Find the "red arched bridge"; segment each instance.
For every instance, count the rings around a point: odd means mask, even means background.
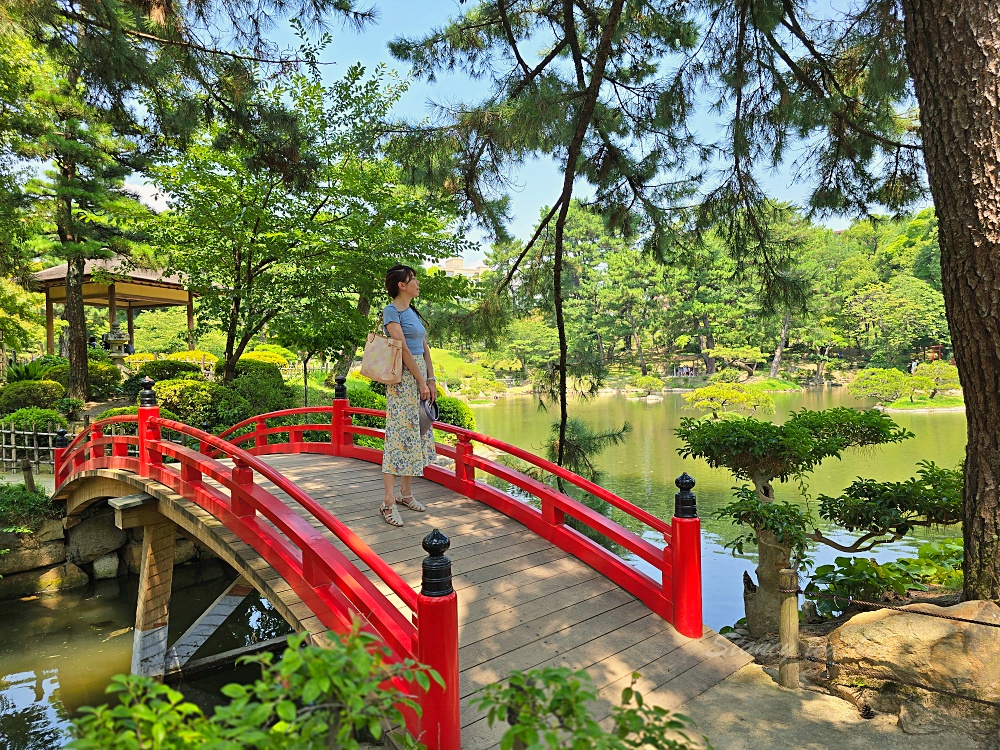
[[[413,486],[427,513],[405,512],[405,527],[387,526],[376,512],[382,496],[381,451],[356,444],[356,436],[383,437],[383,430],[354,423],[353,417],[384,417],[384,411],[351,407],[341,377],[332,406],[291,409],[250,418],[217,436],[160,416],[151,380],[145,380],[138,415],[100,420],[56,452],[56,497],[67,501],[67,515],[77,515],[98,500],[110,500],[119,527],[144,529],[132,671],[161,677],[189,657],[198,639],[186,632],[168,648],[167,631],[175,533],[179,529],[216,553],[240,573],[237,583],[218,601],[201,628],[226,615],[252,586],[268,599],[293,627],[319,641],[327,631],[345,632],[357,618],[388,645],[397,659],[413,658],[438,670],[445,684],[419,696],[422,715],[407,717],[407,729],[433,750],[495,747],[500,735],[468,701],[476,691],[516,670],[548,665],[588,670],[601,693],[595,716],[606,715],[635,671],[643,674],[638,686],[650,701],[673,709],[751,661],[751,657],[702,625],[700,530],[690,476],[679,477],[675,516],[667,522],[579,476],[515,446],[440,422],[434,427],[455,436],[456,445],[436,444],[447,466],[429,465]],[[474,452],[473,442],[516,459],[612,506],[621,524],[526,473]],[[486,476],[500,480],[507,491],[482,480]]]

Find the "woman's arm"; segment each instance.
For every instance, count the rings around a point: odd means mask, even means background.
[[[428,382],[429,397],[432,402],[436,402],[437,392],[437,383],[434,373],[429,344],[426,337],[424,339],[424,353],[423,355],[426,367],[427,375],[426,381]]]
[[[409,370],[416,380],[420,391],[420,398],[425,401],[429,396],[429,388],[423,376],[416,365],[416,361],[407,346],[403,332],[400,324],[396,322],[391,322],[386,324],[386,329],[390,337],[400,341],[402,345],[402,357],[404,366]]]

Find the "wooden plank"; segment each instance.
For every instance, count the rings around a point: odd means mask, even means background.
[[[173,644],[167,651],[166,660],[166,673],[182,671],[198,650],[218,629],[254,589],[245,578],[239,576]]]

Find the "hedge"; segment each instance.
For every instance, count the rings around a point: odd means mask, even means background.
[[[348,390],[348,399],[351,407],[386,410],[386,398],[368,389],[359,389]],[[385,428],[385,419],[368,415],[352,415],[352,422],[356,425],[381,429]],[[376,448],[382,450],[384,440],[364,435],[354,435],[354,444],[361,446]]]
[[[65,395],[65,387],[57,381],[47,379],[38,381],[33,380],[19,381],[9,384],[0,389],[0,416],[10,414],[24,408],[31,407],[51,409],[55,406],[56,401]]]
[[[219,360],[216,356],[209,352],[201,350],[187,350],[168,354],[166,358],[169,361],[177,361],[200,365],[203,361],[207,364],[213,365]]]
[[[167,380],[157,384],[155,388],[159,404],[177,415],[177,420],[199,428],[207,421],[210,431],[217,432],[253,415],[249,402],[233,390],[219,384],[193,380]]]
[[[201,370],[199,366],[191,363],[173,360],[155,360],[141,364],[137,374],[144,377],[148,376],[157,382],[179,378],[184,373],[189,373],[201,378]]]
[[[240,357],[240,361],[258,361],[272,364],[280,368],[288,366],[289,360],[277,353],[266,351],[256,351],[246,352]]]
[[[89,381],[90,385],[88,396],[91,400],[100,401],[107,400],[118,394],[121,382],[121,373],[116,365],[100,361],[89,361],[88,366]],[[49,368],[46,372],[46,378],[60,383],[64,389],[68,389],[70,368],[68,364]]]
[[[236,377],[227,386],[248,401],[253,415],[267,413],[292,407],[294,401],[294,392],[290,387],[286,386],[280,371],[275,364],[255,359],[242,359],[236,361]],[[216,376],[221,377],[223,362],[216,364]]]
[[[438,421],[472,431],[476,431],[476,423],[473,411],[465,402],[453,397],[443,397],[437,399],[439,414]]]

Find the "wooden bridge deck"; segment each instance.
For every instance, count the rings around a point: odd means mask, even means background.
[[[303,454],[263,457],[345,523],[416,589],[420,586],[422,558],[421,539],[435,527],[449,536],[455,588],[458,594],[463,747],[467,750],[497,747],[504,727],[488,728],[484,715],[469,704],[476,690],[501,679],[511,671],[546,666],[586,669],[601,692],[592,712],[597,720],[607,718],[635,671],[642,675],[637,685],[648,701],[673,710],[752,661],[752,657],[706,627],[702,640],[686,639],[632,596],[584,564],[493,509],[424,479],[414,479],[414,495],[429,507],[425,514],[402,509],[405,527],[389,527],[376,512],[383,493],[379,466],[355,459]],[[329,532],[325,534],[353,560],[358,559]],[[274,580],[272,587],[291,595],[290,587]],[[276,486],[262,483],[273,495],[286,497]],[[372,578],[396,604],[401,604],[372,574]]]

